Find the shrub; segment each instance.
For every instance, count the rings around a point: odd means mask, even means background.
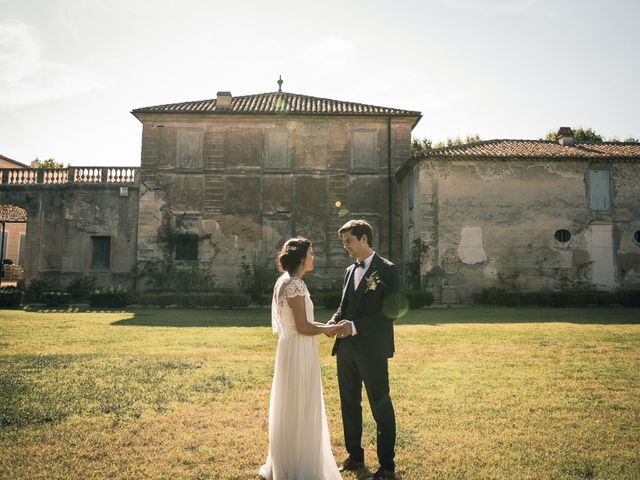
[[[248,295],[240,293],[233,294],[216,294],[216,305],[222,308],[239,308],[246,307],[250,304],[250,299]]]
[[[65,292],[53,291],[43,292],[40,297],[40,300],[48,306],[52,307],[64,305],[68,305],[70,302],[70,294]]]
[[[492,287],[488,288],[485,288],[480,291],[473,294],[473,302],[483,305],[504,305],[503,300],[507,293],[504,289],[496,287]]]
[[[20,306],[22,299],[23,292],[19,289],[13,286],[7,286],[5,287],[0,287],[0,307],[16,307]]]
[[[52,281],[47,277],[39,275],[29,281],[28,286],[26,290],[26,298],[31,301],[35,301],[36,302],[41,301],[41,296],[43,292],[52,291],[54,290],[54,286]]]
[[[230,309],[247,307],[250,303],[250,299],[247,295],[240,293],[224,293],[220,292],[204,293],[188,293],[165,292],[161,293],[142,293],[138,295],[137,303],[144,305],[158,306],[163,307],[174,305],[185,308],[201,307],[216,308],[214,307]]]
[[[79,302],[84,302],[88,300],[90,293],[96,288],[96,278],[89,275],[79,275],[73,279],[67,287],[67,291],[73,300]]]
[[[118,286],[116,287],[110,287],[94,290],[89,297],[89,303],[91,307],[116,308],[125,308],[131,301],[131,294],[124,288]]]
[[[188,266],[183,265],[179,265],[171,259],[156,259],[150,261],[144,262],[140,268],[138,275],[141,280],[146,280],[151,288],[166,291],[184,292],[195,291],[210,291],[215,286],[215,276],[208,266],[200,264]]]
[[[427,291],[406,291],[405,294],[408,300],[410,309],[418,309],[426,306],[430,306],[434,301],[434,296],[431,292]]]
[[[570,306],[608,306],[618,304],[625,306],[635,307],[640,306],[640,291],[619,291],[615,293],[609,292],[583,290],[585,291],[537,292],[519,292],[507,291],[503,289],[493,287],[485,289],[473,295],[474,303],[486,305],[521,306],[563,307]]]
[[[143,305],[157,306],[161,307],[165,307],[169,305],[177,305],[176,294],[170,293],[167,294],[163,293],[139,293],[136,299],[136,303]]]
[[[409,287],[417,292],[421,287],[421,267],[423,260],[427,255],[429,251],[428,245],[421,238],[417,238],[412,243],[409,256],[410,260],[405,263],[406,280]]]
[[[617,299],[617,303],[618,303],[626,307],[640,307],[640,291],[618,291],[616,295]]]
[[[258,305],[265,305],[271,298],[271,290],[277,278],[278,274],[277,268],[274,262],[253,260],[251,265],[247,263],[243,256],[238,282],[240,289],[250,297],[252,301]]]

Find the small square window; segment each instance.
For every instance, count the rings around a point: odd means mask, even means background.
[[[110,266],[110,236],[91,236],[92,252],[91,269],[108,269]]]
[[[177,236],[175,252],[175,259],[185,261],[198,261],[198,236],[194,234],[181,234]]]

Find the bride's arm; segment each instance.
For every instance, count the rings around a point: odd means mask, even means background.
[[[330,331],[331,329],[335,329],[335,326],[322,326],[310,323],[307,320],[305,304],[305,297],[301,295],[293,297],[287,299],[289,305],[292,309],[296,328],[298,333],[311,336]]]

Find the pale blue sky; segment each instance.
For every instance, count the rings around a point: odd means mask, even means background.
[[[140,165],[141,124],[129,113],[134,108],[166,103],[214,98],[219,89],[242,95],[275,91],[278,74],[284,78],[283,89],[288,92],[422,111],[423,117],[413,135],[439,141],[451,137],[478,134],[483,138],[538,138],[560,126],[590,127],[607,136],[640,137],[640,62],[638,58],[640,2],[636,0],[351,0],[297,1],[129,0],[0,0],[0,154],[27,163],[38,156],[76,165]]]

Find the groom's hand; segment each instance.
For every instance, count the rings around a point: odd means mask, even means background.
[[[352,326],[352,322],[348,320],[343,320],[338,324],[339,328],[336,333],[339,338],[342,338],[353,335]]]

